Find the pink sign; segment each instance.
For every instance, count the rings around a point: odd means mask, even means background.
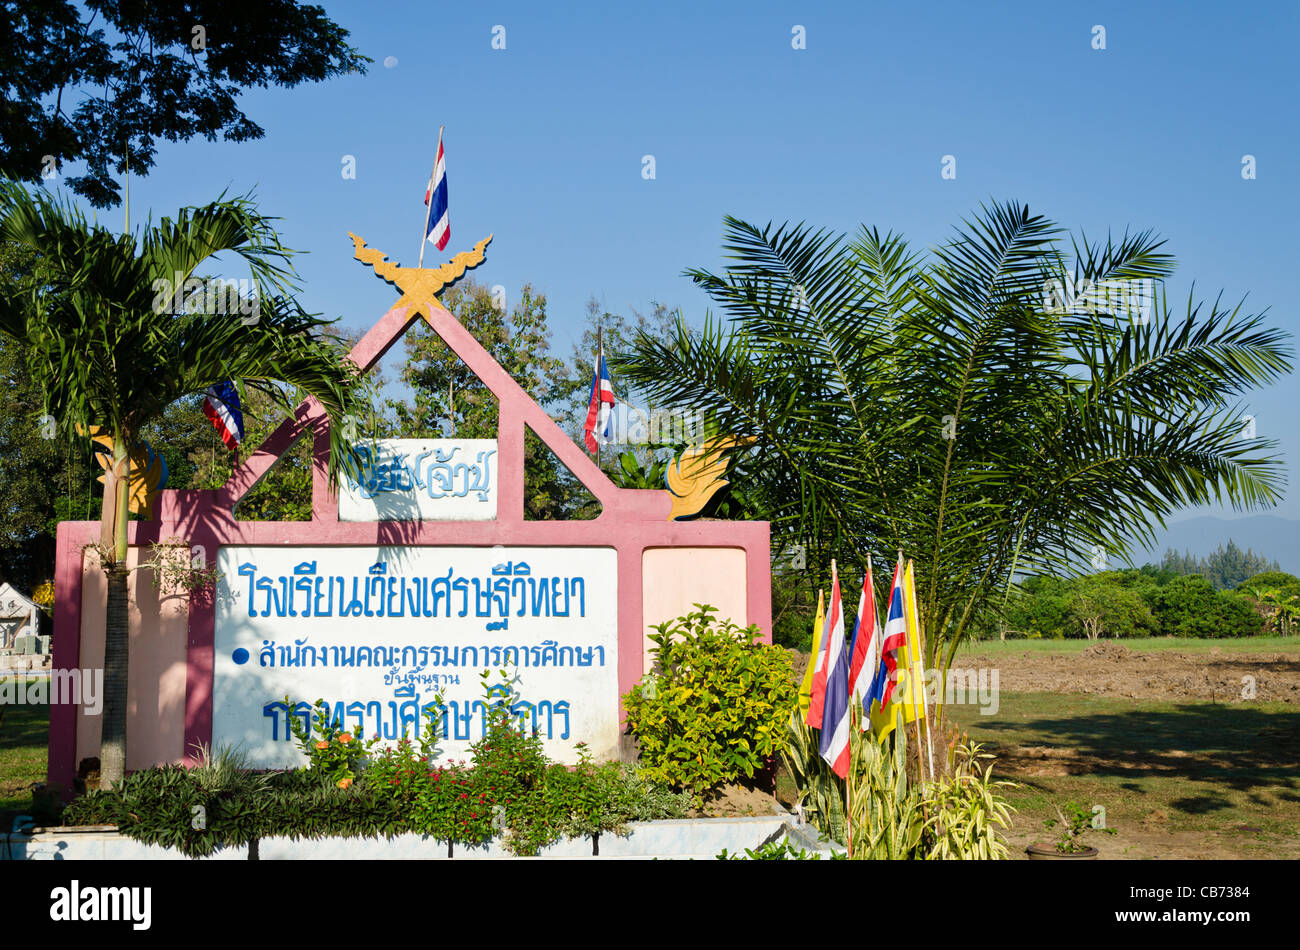
[[[618,594],[610,606],[609,687],[599,693],[609,721],[623,723],[620,699],[649,668],[646,635],[650,625],[687,613],[693,603],[710,603],[739,625],[757,624],[770,643],[770,573],[769,526],[766,522],[670,521],[671,496],[665,491],[619,489],[492,358],[452,314],[435,301],[412,307],[404,297],[353,348],[350,358],[365,371],[372,367],[420,315],[495,395],[499,405],[494,519],[454,521],[339,521],[338,497],[327,489],[328,419],[315,401],[304,402],[218,490],[162,490],[155,506],[156,521],[130,523],[133,563],[153,544],[177,537],[204,551],[209,565],[218,563],[226,550],[298,547],[312,551],[335,549],[604,549],[613,552],[606,569]],[[193,762],[196,743],[213,743],[217,605],[211,593],[169,596],[156,591],[149,571],[133,574],[126,768],[133,770],[167,762]],[[85,546],[98,540],[98,522],[64,522],[58,527],[54,650],[55,669],[95,668],[103,664],[105,576]],[[313,505],[311,521],[280,523],[238,521],[232,513],[240,500],[300,436],[314,438]],[[601,515],[589,521],[531,521],[524,518],[524,445],[527,426],[602,504]],[[49,780],[69,790],[80,762],[99,753],[99,722],[75,705],[51,706]],[[594,643],[602,633],[593,626],[581,634]]]

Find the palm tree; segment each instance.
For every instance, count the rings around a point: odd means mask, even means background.
[[[1238,588],[1254,600],[1256,609],[1264,618],[1266,631],[1275,617],[1277,621],[1276,626],[1282,636],[1289,636],[1298,619],[1300,621],[1300,595],[1291,594],[1287,591],[1279,587],[1254,584],[1248,585],[1244,584]]]
[[[127,549],[129,454],[144,427],[161,416],[171,402],[226,380],[237,379],[284,401],[282,383],[317,398],[331,417],[330,479],[334,482],[347,459],[339,422],[355,410],[354,367],[346,362],[339,342],[319,332],[327,324],[304,313],[292,297],[291,251],[281,246],[269,219],[259,214],[248,199],[219,200],[203,207],[186,209],[139,234],[118,235],[88,222],[76,208],[10,182],[0,182],[0,239],[33,250],[36,263],[16,293],[0,301],[0,330],[26,343],[33,379],[46,391],[47,412],[69,436],[83,426],[98,425],[113,438],[113,459],[105,483],[100,552],[107,577],[104,713],[102,721],[101,781],[112,784],[124,776],[127,663]],[[203,303],[214,299],[198,270],[224,251],[246,262],[252,276],[252,290],[241,298],[239,313],[214,313]]]
[[[869,554],[891,565],[899,548],[915,559],[929,665],[947,668],[962,638],[1001,606],[1016,575],[1072,568],[1126,552],[1179,507],[1221,500],[1245,507],[1277,502],[1284,479],[1273,441],[1244,437],[1239,396],[1290,371],[1286,334],[1262,326],[1261,316],[1189,300],[1184,315],[1173,317],[1160,282],[1174,267],[1150,232],[1098,244],[1076,239],[1070,267],[1053,224],[1020,205],[985,207],[947,244],[923,258],[896,236],[864,228],[853,241],[802,226],[758,227],[727,217],[725,249],[732,260],[723,275],[687,270],[730,318],[730,326],[709,315],[701,332],[679,321],[671,340],[638,337],[636,351],[615,362],[623,380],[662,405],[680,409],[713,406],[717,431],[752,438],[732,477],[773,526],[777,544],[804,543],[811,563],[864,565]],[[1150,311],[1133,313],[1109,290],[1151,289]],[[1072,301],[1064,288],[1085,290]]]

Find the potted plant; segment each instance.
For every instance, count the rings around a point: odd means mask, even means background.
[[[1108,828],[1092,828],[1092,812],[1077,803],[1068,801],[1065,806],[1069,818],[1059,807],[1054,805],[1058,817],[1044,819],[1044,827],[1049,830],[1060,827],[1057,840],[1051,844],[1031,843],[1026,850],[1030,860],[1095,860],[1099,853],[1097,848],[1083,843],[1082,836],[1089,831],[1098,830],[1114,835],[1115,830]]]

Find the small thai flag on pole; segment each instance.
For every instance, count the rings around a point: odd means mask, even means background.
[[[598,353],[595,367],[587,417],[584,428],[584,440],[589,452],[596,453],[600,444],[608,441],[613,438],[611,409],[616,402],[612,388],[612,382],[603,355],[603,342],[600,342],[598,333]],[[595,436],[599,433],[599,442]]]
[[[882,709],[888,706],[894,697],[894,693],[898,678],[898,651],[906,647],[907,633],[904,602],[902,554],[900,550],[887,611],[887,618],[880,649],[881,662],[877,669],[868,700],[878,698]]]
[[[427,187],[424,201],[427,207],[425,227],[425,239],[441,251],[447,247],[450,235],[448,204],[448,190],[445,165],[445,157],[442,138],[444,128],[440,127],[435,165]],[[422,242],[419,266],[422,266],[424,247]]]
[[[880,663],[880,646],[883,638],[876,611],[872,562],[869,558],[849,653],[850,658],[849,689],[853,701],[861,704],[862,710],[861,724],[864,730],[869,729],[873,682]]]
[[[231,381],[226,381],[206,389],[203,411],[217,430],[224,444],[231,450],[236,450],[244,434],[244,427],[240,401],[237,391]]]
[[[832,591],[828,627],[830,636],[826,656],[827,669],[823,716],[819,746],[821,757],[830,765],[833,772],[842,779],[848,775],[850,763],[850,728],[849,657],[847,652],[842,607],[841,591],[834,561],[832,561]]]

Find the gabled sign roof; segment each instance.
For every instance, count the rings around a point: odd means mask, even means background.
[[[531,429],[603,507],[598,520],[610,517],[643,521],[666,521],[672,506],[668,491],[619,489],[440,302],[437,296],[483,262],[491,236],[478,243],[473,251],[458,254],[446,264],[433,268],[407,268],[388,261],[382,251],[365,246],[365,240],[348,232],[354,244],[356,259],[372,267],[377,276],[401,290],[400,298],[353,347],[348,357],[364,372],[369,371],[407,331],[417,317],[421,317],[498,400],[498,424],[500,501],[496,520],[507,523],[523,521],[524,426]],[[310,397],[241,464],[218,493],[218,505],[233,508],[308,429],[314,433],[313,520],[337,521],[337,497],[328,492],[325,476],[328,459],[328,418],[322,406]]]

